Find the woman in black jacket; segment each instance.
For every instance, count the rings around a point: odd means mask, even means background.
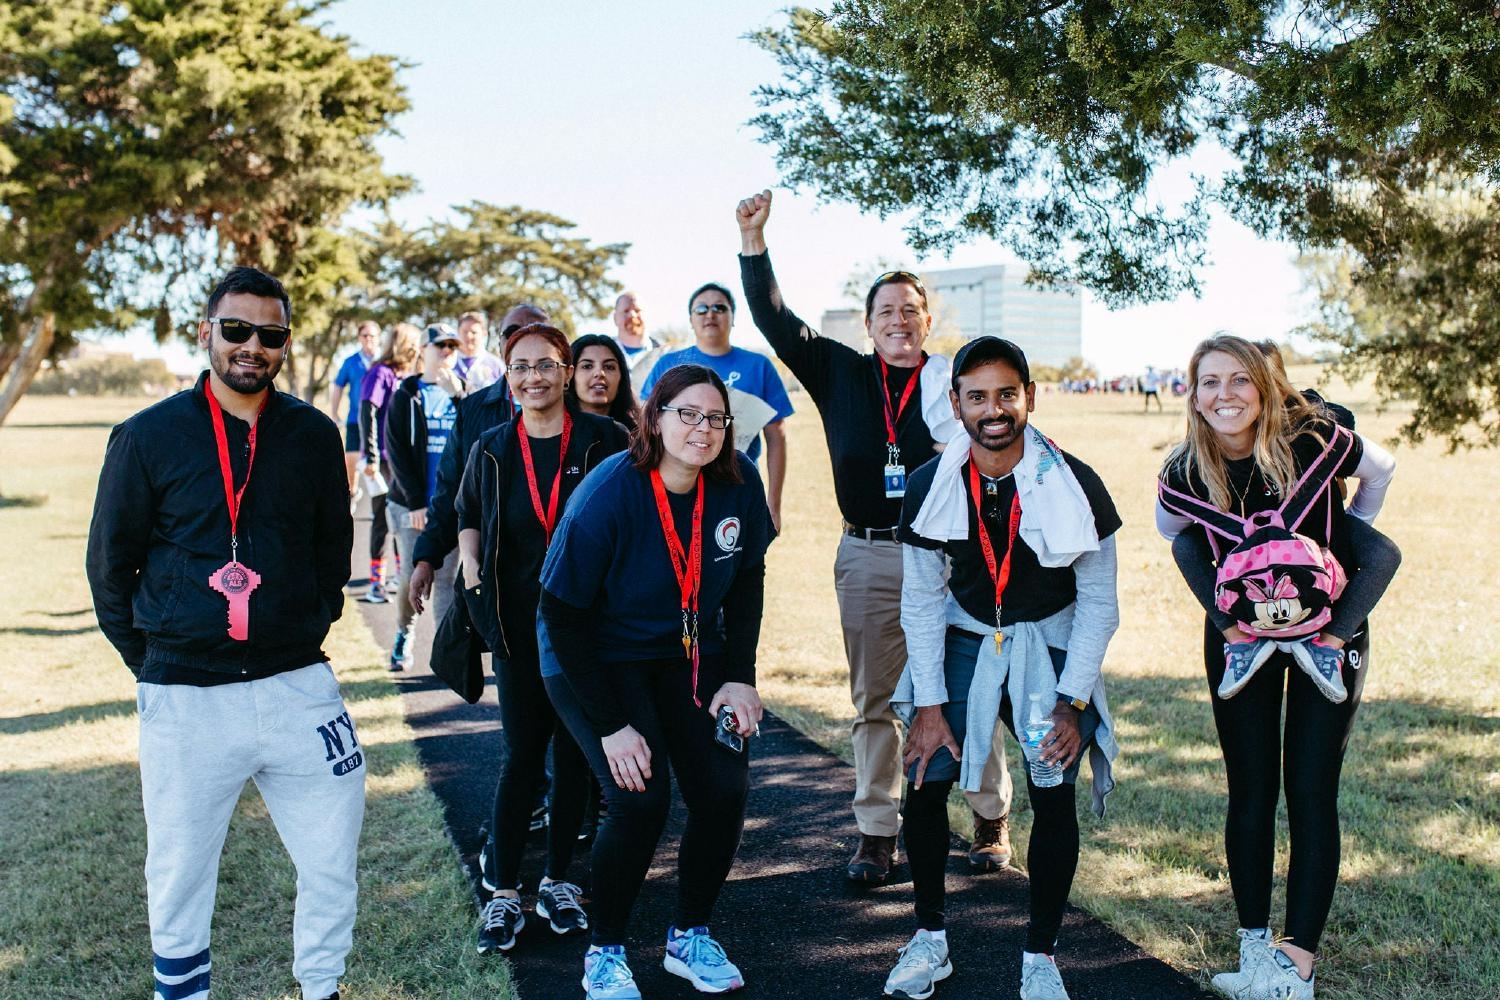
[[[593,466],[627,446],[626,431],[610,419],[570,409],[564,391],[571,372],[571,354],[565,336],[553,327],[534,323],[515,332],[505,344],[506,378],[521,409],[516,418],[482,435],[470,453],[456,504],[464,594],[472,619],[495,656],[502,723],[502,748],[492,830],[496,845],[487,878],[498,888],[484,910],[478,946],[481,953],[510,950],[524,922],[520,901],[520,864],[536,789],[544,782],[547,745],[553,738],[553,800],[549,827],[547,871],[539,886],[536,910],[558,934],[588,928],[577,886],[565,881],[589,794],[588,768],[581,751],[558,721],[540,676],[536,616],[540,592],[539,575],[551,537],[567,500]]]

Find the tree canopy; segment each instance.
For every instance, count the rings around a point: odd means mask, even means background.
[[[1412,239],[1426,224],[1410,197],[1444,177],[1468,177],[1485,186],[1500,180],[1500,15],[1492,0],[1413,0],[1398,5],[1361,0],[1187,0],[1172,4],[1131,0],[835,0],[825,14],[801,8],[755,38],[781,65],[782,79],[757,91],[762,112],[752,121],[774,147],[785,181],[884,215],[912,213],[908,238],[917,251],[940,250],[977,235],[999,239],[1029,263],[1039,279],[1076,281],[1113,306],[1168,299],[1198,289],[1196,272],[1205,259],[1207,207],[1217,203],[1260,235],[1352,253],[1370,274],[1399,274]],[[1197,176],[1191,193],[1174,201],[1164,197],[1160,172],[1205,145],[1219,145],[1234,157],[1218,176]],[[1491,315],[1482,334],[1492,357],[1500,351],[1500,334]],[[1345,344],[1356,361],[1368,343],[1357,336]],[[1471,269],[1458,284],[1481,277]]]
[[[408,106],[393,57],[356,54],[348,38],[330,33],[314,19],[327,3],[250,0],[206,4],[192,0],[2,0],[0,12],[0,265],[8,290],[0,305],[0,377],[11,371],[0,400],[1,420],[47,356],[68,346],[74,331],[156,317],[158,331],[171,327],[171,278],[191,252],[265,266],[281,274],[299,275],[318,233],[356,204],[380,204],[410,184],[385,172],[374,142]]]

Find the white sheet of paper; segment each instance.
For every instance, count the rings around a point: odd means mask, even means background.
[[[752,443],[766,425],[776,419],[776,411],[762,399],[738,389],[730,388],[729,393],[730,408],[733,418],[734,445],[738,451],[747,451]]]

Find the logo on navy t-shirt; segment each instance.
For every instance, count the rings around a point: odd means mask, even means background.
[[[723,552],[733,553],[740,536],[741,526],[739,518],[731,516],[720,522],[715,530],[715,540]]]

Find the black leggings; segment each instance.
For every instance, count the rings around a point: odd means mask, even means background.
[[[693,705],[690,667],[683,658],[616,665],[613,687],[631,723],[651,750],[652,775],[644,793],[622,790],[614,781],[600,740],[590,728],[566,676],[546,677],[545,685],[560,718],[578,740],[604,792],[605,810],[593,847],[590,921],[593,945],[623,945],[631,909],[645,879],[668,816],[671,792],[668,761],[680,787],[689,814],[679,849],[677,901],[674,925],[680,929],[706,925],[734,860],[742,831],[748,785],[748,753],[731,753],[713,740],[714,719],[707,711],[709,699],[720,683],[708,662],[703,663],[700,691],[704,707]]]
[[[493,826],[496,848],[495,885],[502,889],[519,888],[521,864],[535,800],[547,781],[546,764],[549,742],[552,746],[553,792],[547,836],[546,877],[559,881],[565,878],[574,853],[589,790],[588,764],[571,735],[559,722],[535,660],[517,660],[512,649],[512,659],[495,661],[502,727],[500,765],[494,805]]]
[[[1363,625],[1347,646],[1342,676],[1350,697],[1339,705],[1325,698],[1287,653],[1276,652],[1241,691],[1226,702],[1216,694],[1225,669],[1222,633],[1206,623],[1204,653],[1216,727],[1225,763],[1228,787],[1225,844],[1231,882],[1241,927],[1255,929],[1269,926],[1277,801],[1284,771],[1290,841],[1285,934],[1295,946],[1315,953],[1330,909],[1340,864],[1339,784],[1344,753],[1368,669],[1368,624]],[[1284,740],[1281,714],[1283,690],[1287,696]]]
[[[371,523],[369,541],[369,557],[372,563],[383,559],[388,533],[387,514],[388,492],[370,496]],[[381,476],[389,482],[391,475],[390,466],[382,460],[379,467]]]

